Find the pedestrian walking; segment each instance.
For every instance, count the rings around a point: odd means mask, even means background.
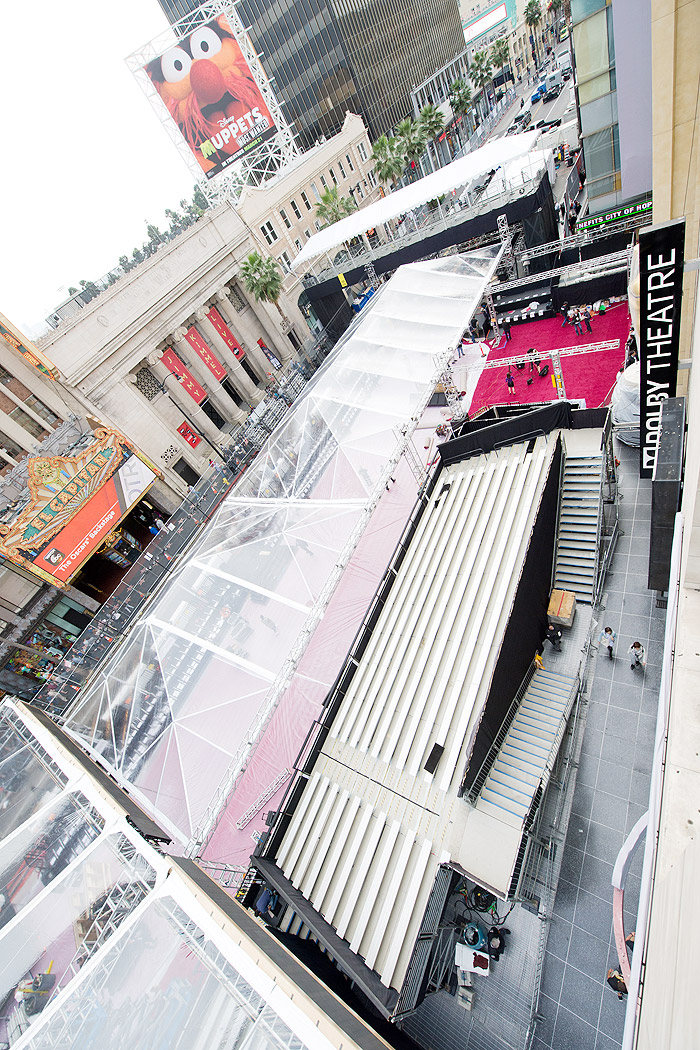
[[[590,322],[591,320],[591,311],[589,306],[585,306],[582,316],[586,326],[587,332],[592,334],[592,330]]]
[[[528,348],[527,354],[531,355],[529,359],[529,372],[538,371],[539,361],[535,347]]]
[[[507,318],[503,319],[502,324],[503,330],[505,334],[506,342],[511,341],[511,322]]]
[[[560,626],[550,622],[548,625],[546,637],[551,644],[554,651],[561,652],[561,647],[562,631]]]
[[[514,378],[509,367],[506,377],[506,382],[508,389],[509,395],[515,395],[515,387]]]
[[[629,648],[628,653],[630,657],[630,666],[633,671],[640,665],[643,669],[646,663],[644,646],[638,641],[634,641]]]
[[[563,329],[566,325],[568,320],[568,302],[564,302],[560,308],[559,311],[562,316],[562,322],[561,326]]]
[[[627,994],[628,990],[623,976],[618,970],[608,969],[606,981],[617,994],[619,1000],[623,1000],[623,996]]]
[[[578,310],[574,310],[573,321],[574,329],[577,335],[582,335],[581,315]]]
[[[599,643],[601,647],[607,649],[610,660],[612,660],[614,656],[614,649],[616,642],[617,635],[610,626],[604,628],[600,635]]]
[[[479,341],[481,333],[480,326],[475,316],[470,323],[470,330],[472,337],[472,341],[475,342]]]

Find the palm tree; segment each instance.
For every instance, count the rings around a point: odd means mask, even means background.
[[[427,104],[420,112],[418,123],[424,132],[428,141],[432,142],[435,152],[436,160],[438,159],[437,148],[434,142],[444,129],[445,123],[444,117],[442,112],[438,107],[433,104]]]
[[[471,111],[472,96],[472,92],[471,88],[467,82],[460,78],[452,83],[449,92],[449,98],[454,116],[465,116]]]
[[[503,75],[504,65],[509,61],[510,56],[508,44],[506,38],[498,38],[491,47],[490,56],[490,60],[494,68],[498,68]]]
[[[542,19],[542,13],[539,0],[528,0],[525,10],[525,18],[526,24],[530,27],[531,33],[535,43],[535,59],[538,66],[540,62],[538,40],[538,27]]]
[[[397,136],[402,150],[411,165],[412,170],[415,170],[418,161],[425,150],[427,142],[427,136],[424,129],[419,122],[413,122],[409,117],[397,125]]]
[[[322,223],[324,227],[332,225],[351,214],[358,207],[351,197],[340,196],[336,185],[326,189],[322,194],[319,202],[316,207],[316,216]]]
[[[248,292],[254,295],[257,301],[262,301],[274,304],[284,319],[284,315],[279,303],[279,299],[283,278],[282,274],[275,260],[271,256],[263,257],[257,251],[253,251],[244,262],[240,269],[240,276],[243,281]]]
[[[485,91],[486,86],[492,79],[492,75],[491,62],[487,52],[483,50],[477,52],[473,55],[469,73],[470,78],[476,87],[480,90],[484,91],[487,99],[487,109],[491,109],[487,94]]]
[[[399,141],[394,137],[388,138],[383,134],[374,144],[372,148],[372,156],[375,163],[375,171],[380,182],[396,184],[405,167],[406,159]]]

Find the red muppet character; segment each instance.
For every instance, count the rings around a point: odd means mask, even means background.
[[[204,172],[215,174],[231,156],[235,155],[251,141],[260,141],[274,133],[273,121],[247,63],[225,17],[221,16],[216,20],[198,28],[163,55],[146,66],[146,71],[196,157]]]

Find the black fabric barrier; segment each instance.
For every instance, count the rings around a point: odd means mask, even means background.
[[[488,695],[465,777],[464,787],[467,791],[474,781],[545,635],[548,621],[547,616],[557,531],[562,445],[558,438],[555,451],[528,547],[515,598],[506,629]]]
[[[566,401],[558,401],[546,406],[505,420],[500,420],[486,427],[475,430],[443,443],[438,448],[443,466],[484,453],[542,434],[546,434],[557,428],[572,429],[572,405]]]
[[[629,231],[624,233],[620,233],[576,247],[566,248],[566,239],[563,243],[564,247],[562,251],[557,251],[544,256],[535,257],[529,260],[529,271],[532,276],[558,266],[564,266],[624,250],[633,240],[633,233]],[[554,240],[558,236],[555,232]]]
[[[545,173],[534,193],[524,194],[508,204],[463,222],[457,222],[445,230],[400,248],[393,252],[374,261],[375,271],[380,275],[396,270],[399,266],[423,259],[448,247],[464,244],[473,239],[498,230],[497,219],[499,215],[506,214],[510,226],[516,223],[523,223],[535,213],[540,213],[539,221],[530,223],[530,236],[544,238],[527,244],[529,248],[557,237],[549,176]],[[315,303],[339,291],[339,280],[337,276],[305,288],[309,301]],[[363,264],[345,272],[344,276],[349,287],[366,279],[366,270]]]
[[[553,312],[557,312],[564,301],[570,305],[576,305],[595,302],[602,299],[623,295],[627,292],[627,273],[625,268],[619,272],[602,276],[588,280],[553,288],[552,293]],[[593,326],[595,326],[595,314],[592,319]]]

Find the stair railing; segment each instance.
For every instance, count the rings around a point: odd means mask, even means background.
[[[479,795],[504,742],[506,736],[514,720],[521,702],[534,676],[535,670],[535,664],[533,659],[514,697],[503,722],[490,747],[471,786],[465,793],[468,802],[474,804]]]

